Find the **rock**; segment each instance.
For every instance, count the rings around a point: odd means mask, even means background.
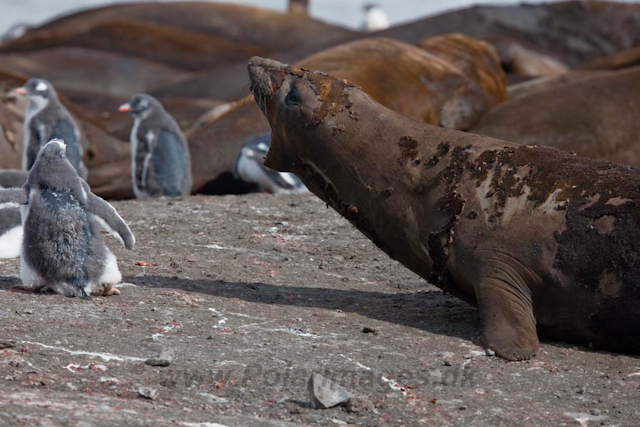
[[[317,409],[327,409],[348,402],[351,397],[351,393],[347,389],[327,378],[314,372],[309,379],[308,388],[312,405]]]
[[[495,356],[495,351],[492,350],[488,348],[486,348],[485,351],[485,355],[490,357]]]
[[[377,334],[377,330],[373,328],[368,327],[364,327],[361,329],[362,333],[369,334],[367,333]]]
[[[148,388],[144,387],[137,389],[137,392],[139,396],[149,400],[154,400],[156,396],[157,392],[155,389]]]
[[[159,356],[147,359],[144,363],[151,366],[161,367],[165,367],[169,366],[173,359],[174,355],[173,350],[163,350]]]

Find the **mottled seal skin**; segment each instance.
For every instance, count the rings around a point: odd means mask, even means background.
[[[447,292],[478,306],[484,343],[507,360],[530,359],[539,348],[538,333],[546,337],[616,351],[640,353],[640,169],[582,158],[548,147],[526,146],[411,121],[384,107],[347,82],[319,73],[291,67],[274,61],[254,57],[248,66],[254,95],[272,126],[272,144],[264,165],[276,170],[295,173],[308,188],[350,221],[388,255]]]

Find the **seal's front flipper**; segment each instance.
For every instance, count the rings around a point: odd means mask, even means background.
[[[116,209],[103,199],[91,193],[90,186],[83,181],[82,184],[87,196],[87,209],[100,223],[107,231],[123,243],[127,249],[133,249],[135,242],[135,238],[130,229],[116,210]]]
[[[481,319],[483,340],[486,346],[495,351],[497,355],[505,359],[514,361],[527,360],[534,356],[539,347],[539,342],[536,329],[536,323],[530,296],[523,293],[520,288],[500,279],[487,278],[481,280],[475,291]]]

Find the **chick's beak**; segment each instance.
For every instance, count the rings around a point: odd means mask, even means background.
[[[15,94],[20,95],[27,95],[28,92],[26,88],[22,87],[21,87],[14,89]]]
[[[131,110],[131,105],[129,103],[125,103],[119,107],[119,111],[122,112],[130,112]]]

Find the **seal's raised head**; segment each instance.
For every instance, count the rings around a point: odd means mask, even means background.
[[[349,89],[354,87],[345,81],[333,78],[323,73],[298,68],[272,60],[254,57],[249,64],[252,91],[256,101],[270,122],[272,133],[272,144],[265,161],[267,167],[284,172],[296,172],[304,159],[317,158],[314,154],[315,150],[332,151],[331,147],[327,145],[326,132],[335,133],[335,122],[331,119],[346,110],[349,103]]]

